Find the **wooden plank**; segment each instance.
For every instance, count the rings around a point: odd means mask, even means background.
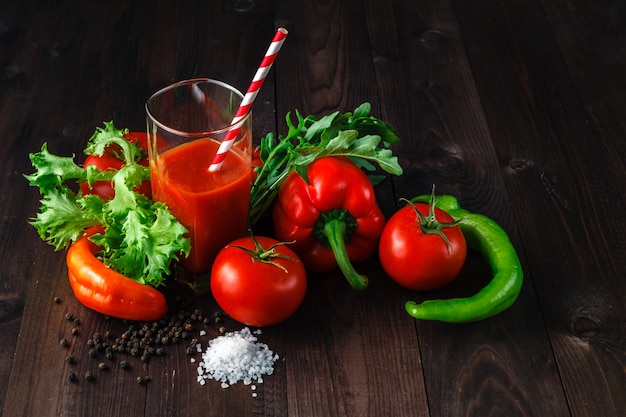
[[[107,325],[103,315],[88,312],[73,299],[67,283],[63,253],[54,254],[49,246],[37,241],[36,233],[24,220],[37,212],[37,192],[28,186],[20,174],[29,172],[27,153],[36,151],[47,140],[52,152],[63,155],[80,154],[87,139],[104,120],[114,120],[117,126],[140,130],[145,128],[143,103],[150,93],[181,77],[207,76],[224,80],[245,91],[274,33],[268,8],[249,10],[249,14],[236,13],[221,4],[200,2],[194,5],[201,15],[169,7],[152,7],[150,13],[137,5],[119,2],[114,5],[84,5],[69,12],[60,6],[56,17],[46,7],[31,19],[45,21],[45,25],[19,28],[25,36],[17,39],[31,46],[13,58],[21,64],[23,89],[14,89],[6,104],[16,106],[28,106],[34,114],[20,113],[11,123],[30,128],[14,138],[9,161],[14,164],[20,154],[24,160],[13,168],[22,192],[10,196],[32,195],[29,207],[14,203],[13,208],[21,210],[20,216],[6,214],[5,219],[20,218],[7,224],[3,237],[14,236],[13,247],[2,252],[13,258],[13,268],[1,277],[23,286],[24,299],[27,285],[32,281],[15,357],[7,355],[3,388],[11,387],[22,395],[7,396],[4,415],[119,415],[122,410],[133,415],[170,415],[172,409],[189,410],[192,416],[210,408],[239,410],[241,415],[249,414],[255,405],[251,394],[245,402],[238,399],[248,387],[233,388],[227,394],[217,385],[203,387],[196,382],[195,367],[188,363],[182,345],[165,360],[144,366],[136,364],[132,374],[116,369],[97,377],[93,384],[81,379],[86,371],[97,372],[89,360],[79,361],[73,368],[64,363],[65,352],[56,345],[60,337],[69,331],[63,318],[65,309],[84,312],[82,331],[86,334]],[[273,103],[273,73],[267,81],[267,86],[258,97],[261,117],[254,118],[254,127],[260,131],[274,130]],[[2,328],[8,342],[6,351],[13,352],[20,322],[14,320],[24,302],[7,292],[7,321]],[[71,345],[69,352],[83,359],[88,357],[84,338]],[[145,373],[154,380],[144,387],[136,384],[133,378]],[[53,293],[68,301],[60,309],[50,307]],[[211,25],[186,22],[187,17],[200,19],[203,14],[213,19]],[[146,30],[153,30],[152,44],[147,44],[143,35]],[[79,382],[67,381],[69,371],[77,375]],[[163,386],[173,387],[171,395],[163,395]],[[11,207],[12,199],[3,199],[3,209]],[[31,255],[22,249],[35,243]],[[35,383],[23,375],[38,375]],[[99,17],[85,21],[81,16]],[[183,43],[191,49],[178,50]]]
[[[620,392],[625,385],[623,348],[625,307],[623,298],[624,288],[624,215],[623,201],[613,205],[605,202],[615,201],[618,181],[606,167],[612,165],[597,145],[596,127],[586,123],[589,118],[581,102],[540,4],[520,1],[503,4],[488,2],[468,7],[460,2],[455,3],[470,60],[499,159],[509,169],[505,179],[510,192],[516,196],[512,209],[517,219],[548,331],[555,353],[555,358],[572,413],[577,416],[624,415],[626,411]],[[611,60],[611,56],[597,55],[598,61],[576,62],[580,65],[600,65]],[[575,48],[568,51],[568,55],[577,54]],[[522,196],[533,196],[532,201]]]
[[[578,97],[583,104],[587,118],[579,122],[589,123],[593,127],[595,143],[589,145],[599,147],[607,163],[605,168],[610,170],[616,183],[615,191],[622,201],[626,201],[625,166],[623,154],[623,143],[626,136],[626,121],[623,115],[626,110],[626,97],[623,93],[626,89],[626,76],[624,70],[626,66],[626,57],[623,52],[623,44],[626,33],[626,24],[624,20],[626,9],[622,2],[615,1],[586,2],[582,1],[566,2],[549,0],[542,2],[547,18],[550,23],[571,77],[579,93]]]
[[[407,293],[389,282],[374,259],[362,266],[370,278],[370,288],[362,294],[353,293],[338,272],[320,275],[312,274],[305,304],[287,325],[286,357],[289,416],[324,415],[428,415],[421,375],[421,365],[412,320],[404,313],[402,301]],[[374,114],[381,118],[379,102],[381,96],[377,88],[372,64],[363,4],[357,1],[343,2],[329,2],[311,1],[298,5],[284,1],[276,6],[276,21],[287,24],[293,43],[286,42],[277,65],[277,86],[279,129],[285,133],[282,115],[297,108],[303,114],[325,115],[335,111],[351,111],[364,100],[372,103]],[[393,208],[392,192],[387,181],[378,193],[388,195],[386,212]]]
[[[0,126],[4,138],[0,144],[0,164],[2,168],[0,210],[2,220],[0,224],[0,250],[5,261],[0,266],[0,350],[5,353],[0,361],[0,407],[4,407],[8,390],[12,386],[9,382],[12,374],[22,375],[23,370],[15,367],[14,356],[29,287],[37,279],[46,280],[48,269],[42,267],[36,254],[39,248],[35,243],[38,239],[35,230],[27,224],[30,208],[37,204],[37,195],[29,187],[21,175],[31,171],[27,153],[33,150],[29,139],[38,128],[37,120],[41,119],[43,95],[50,86],[43,83],[40,89],[33,89],[31,80],[38,73],[36,61],[38,54],[47,57],[46,49],[51,44],[41,37],[41,31],[51,28],[47,19],[55,15],[45,16],[32,8],[28,2],[14,2],[3,7],[0,23],[2,30],[1,58],[2,72],[0,94],[0,109],[4,115],[11,115],[1,119]],[[28,18],[36,26],[30,29],[22,23]],[[33,348],[39,344],[39,339],[33,344]],[[21,111],[28,108],[28,112]]]
[[[467,41],[459,30],[454,10],[449,2],[406,2],[387,7],[372,2],[369,15],[374,54],[378,58],[377,73],[381,86],[381,105],[400,128],[403,141],[398,147],[406,171],[402,178],[393,179],[398,196],[410,197],[429,192],[434,182],[438,192],[458,195],[465,208],[487,214],[498,221],[510,234],[520,254],[524,254],[511,213],[498,156],[494,148],[464,48]],[[520,298],[510,310],[489,321],[466,325],[416,322],[431,416],[482,415],[501,412],[507,415],[570,415],[565,399],[532,287],[532,274],[527,271],[527,280]],[[412,295],[417,300],[435,297],[445,298],[471,294],[487,283],[491,271],[476,254],[471,254],[461,275],[454,285],[436,292]],[[473,16],[477,25],[481,25],[480,16]]]

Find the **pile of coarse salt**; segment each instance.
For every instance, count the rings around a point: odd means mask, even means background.
[[[253,333],[246,327],[239,331],[230,332],[209,341],[209,345],[203,353],[197,369],[198,375],[197,380],[203,386],[208,378],[221,382],[221,388],[227,388],[241,380],[246,386],[254,382],[263,383],[263,375],[271,375],[274,370],[273,366],[280,356],[273,353],[266,344],[258,343],[255,334],[261,334],[260,329]],[[253,389],[257,388],[252,384]]]

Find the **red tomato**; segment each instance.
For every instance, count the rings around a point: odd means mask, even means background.
[[[425,233],[420,226],[428,224],[421,221],[415,210],[416,207],[424,216],[429,217],[429,205],[425,203],[415,203],[415,208],[409,204],[394,214],[388,221],[382,233],[379,245],[379,257],[384,270],[396,283],[408,289],[422,291],[437,289],[446,285],[453,281],[462,269],[467,253],[467,247],[465,239],[458,225],[441,228],[441,232],[449,239],[450,246],[441,235],[434,233]],[[440,224],[455,221],[450,215],[438,208],[434,208],[435,219]]]
[[[105,171],[112,168],[117,170],[123,166],[123,161],[114,156],[113,152],[106,151],[102,156],[89,155],[82,166],[94,165],[101,171]],[[96,181],[90,189],[86,181],[79,186],[83,194],[95,194],[106,200],[113,198],[114,194],[114,190],[110,181]],[[146,156],[138,163],[148,167],[147,146],[147,134],[143,132],[131,132],[124,136],[130,141],[137,144],[146,151]],[[136,191],[151,198],[151,185],[149,181],[144,181],[137,189]]]
[[[211,291],[216,301],[226,314],[243,324],[260,327],[273,325],[285,320],[295,312],[303,300],[306,292],[307,282],[304,266],[296,254],[284,244],[278,244],[277,240],[267,237],[245,237],[236,240],[221,250],[214,262],[211,274]],[[283,267],[259,260],[248,251],[257,252],[254,240],[266,251],[276,244],[274,253],[289,257],[290,259],[274,255],[270,260]]]
[[[258,147],[253,150],[252,158],[251,162],[253,170],[252,173],[252,182],[256,181],[258,174],[255,168],[262,167],[263,163],[261,160],[260,155],[260,147]]]

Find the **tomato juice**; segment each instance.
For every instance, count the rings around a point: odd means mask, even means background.
[[[209,272],[213,262],[218,253],[224,246],[237,238],[245,236],[247,228],[252,170],[251,166],[250,155],[233,146],[229,151],[220,170],[211,173],[208,168],[219,146],[219,142],[210,138],[200,138],[160,153],[150,162],[152,189],[154,199],[165,203],[174,216],[189,230],[191,249],[190,257],[180,259],[180,264],[187,272],[198,275]]]

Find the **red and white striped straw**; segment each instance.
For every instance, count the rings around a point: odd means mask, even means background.
[[[241,128],[241,125],[236,126],[248,113],[264,81],[267,76],[274,61],[288,33],[285,28],[279,28],[276,33],[239,107],[230,125],[236,125],[232,129],[227,132],[209,168],[210,171],[216,171],[220,169],[228,150],[229,150]]]

